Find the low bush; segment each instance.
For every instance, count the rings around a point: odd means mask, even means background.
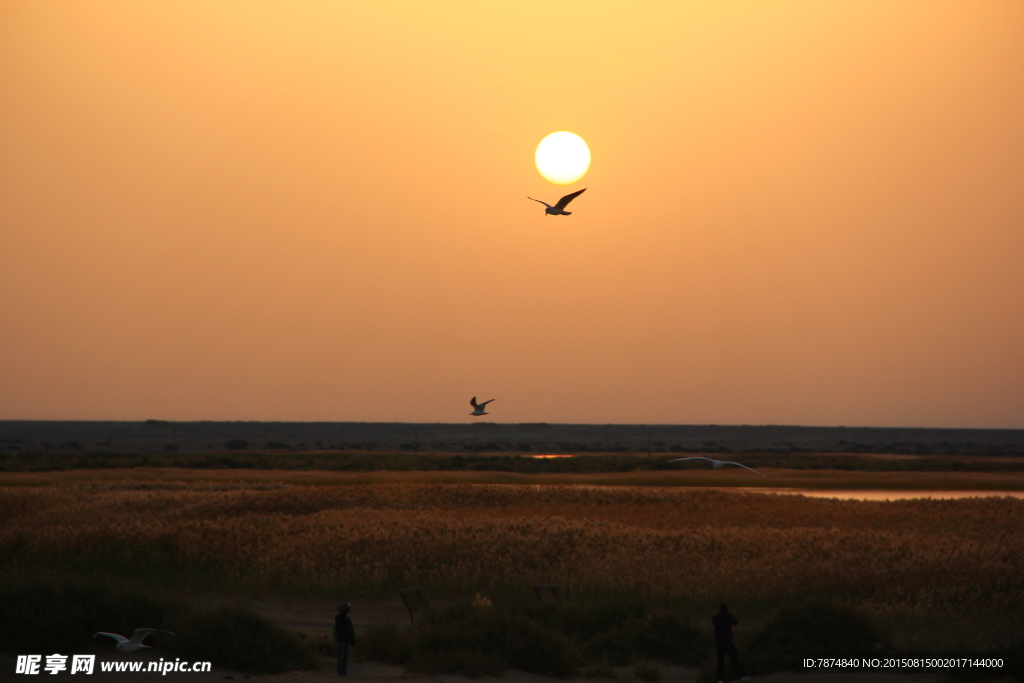
[[[657,667],[648,663],[644,663],[637,666],[634,670],[634,676],[639,679],[655,683],[663,678],[661,670]]]
[[[412,670],[428,672],[457,672],[473,676],[496,675],[509,668],[556,676],[574,675],[586,662],[585,675],[614,677],[613,665],[626,666],[653,660],[698,665],[705,662],[710,642],[689,620],[663,607],[651,614],[643,598],[597,597],[556,605],[493,605],[485,609],[468,601],[430,612],[415,628],[403,630],[390,626],[372,629],[361,638],[359,650],[361,656],[405,665]]]
[[[1011,675],[1017,681],[1024,682],[1024,640],[1019,640],[1009,646],[997,651],[996,656],[1003,658],[1005,668],[1003,673]]]
[[[741,660],[752,673],[761,674],[788,669],[799,670],[801,658],[812,656],[833,656],[879,654],[892,651],[892,647],[887,637],[878,631],[865,616],[852,609],[821,603],[808,603],[779,611],[771,621],[751,638],[745,652],[740,653]]]
[[[509,667],[546,675],[563,676],[575,673],[583,661],[576,645],[563,634],[523,614],[504,608],[481,609],[470,604],[461,604],[430,613],[416,630],[413,655],[409,664],[411,669],[429,672],[460,672],[473,676],[485,674],[496,675]]]
[[[950,679],[956,681],[981,681],[995,679],[1001,680],[1012,676],[1012,680],[1024,683],[1024,640],[1018,640],[1009,645],[984,653],[978,653],[976,657],[987,659],[1002,659],[1003,667],[979,668],[962,668],[951,670],[949,674]]]
[[[196,613],[181,627],[174,649],[194,660],[209,660],[226,667],[253,674],[278,673],[301,669],[317,669],[319,664],[309,648],[294,634],[264,619],[247,608],[236,606],[228,606],[209,613]]]
[[[583,676],[587,678],[593,678],[602,677],[614,680],[618,677],[614,669],[608,662],[594,662],[586,665],[583,672]]]
[[[46,582],[42,580],[0,583],[0,651],[11,653],[40,652],[70,652],[97,645],[91,635],[99,631],[119,633],[129,637],[137,627],[155,628],[175,632],[177,636],[157,635],[148,637],[147,644],[158,645],[162,653],[195,661],[207,661],[247,673],[279,673],[300,669],[316,669],[319,665],[311,644],[303,643],[296,635],[269,622],[243,607],[227,607],[211,612],[197,610],[183,601],[153,598],[136,592],[114,589],[101,581]],[[111,651],[115,653],[113,640],[108,640]]]
[[[182,606],[132,593],[115,593],[101,582],[77,582],[55,583],[39,581],[17,582],[4,581],[0,583],[0,651],[12,653],[39,652],[68,652],[85,643],[91,643],[92,634],[99,631],[116,632],[130,636],[134,629],[140,627],[162,628],[172,630],[169,626],[176,623],[182,615]]]
[[[694,626],[691,620],[669,605],[650,606],[645,599],[632,596],[602,596],[558,605],[546,605],[526,609],[528,615],[553,627],[582,644],[583,654],[588,661],[605,661],[618,666],[629,665],[641,658],[655,659],[675,664],[700,665],[705,660],[710,643],[709,637]]]
[[[366,659],[404,665],[409,663],[413,656],[413,633],[407,629],[400,629],[393,624],[388,624],[381,627],[371,628],[365,632],[361,632],[354,651],[354,655],[362,659]]]

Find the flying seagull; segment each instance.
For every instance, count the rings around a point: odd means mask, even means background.
[[[470,400],[470,405],[474,408],[474,412],[469,414],[475,416],[480,416],[488,414],[485,410],[486,405],[494,400],[493,398],[489,400],[478,404],[475,396]]]
[[[552,206],[542,201],[529,197],[527,198],[543,204],[547,207],[545,211],[545,215],[571,215],[571,212],[565,211],[565,207],[575,198],[586,190],[586,187],[576,192],[563,196],[556,205]]]
[[[139,628],[134,631],[130,640],[119,634],[108,632],[98,632],[93,634],[94,638],[100,635],[104,635],[114,638],[117,642],[116,648],[122,652],[129,653],[145,648],[152,647],[143,643],[146,636],[156,633],[176,635],[174,632],[148,628]]]
[[[692,460],[704,460],[710,462],[715,469],[721,469],[728,465],[733,465],[738,466],[758,474],[763,477],[767,477],[765,475],[737,462],[715,460],[707,457],[700,456],[690,457],[667,461],[672,462]]]

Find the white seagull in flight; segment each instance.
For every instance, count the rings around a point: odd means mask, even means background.
[[[758,474],[763,477],[767,477],[765,475],[737,462],[715,460],[707,457],[699,456],[691,457],[671,460],[667,462],[672,462],[692,460],[704,460],[712,463],[713,467],[716,469],[721,469],[728,465],[733,465],[738,466]]]
[[[139,628],[134,631],[130,640],[119,634],[108,632],[98,632],[93,634],[94,638],[100,635],[104,635],[114,638],[117,642],[116,648],[122,652],[129,653],[145,648],[151,648],[143,643],[146,636],[156,633],[176,635],[174,632],[148,628]]]
[[[571,212],[565,211],[565,207],[575,198],[586,190],[586,187],[576,192],[563,196],[556,205],[552,206],[540,200],[538,200],[528,196],[528,199],[544,204],[547,208],[545,210],[545,215],[571,215]]]
[[[475,416],[480,416],[488,414],[485,410],[486,405],[494,400],[493,398],[489,400],[478,404],[475,396],[470,400],[470,405],[474,408],[474,412],[469,414]]]

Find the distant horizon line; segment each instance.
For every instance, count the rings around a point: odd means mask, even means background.
[[[0,418],[0,423],[23,422],[48,423],[130,423],[177,424],[204,423],[253,423],[276,424],[374,424],[385,425],[392,424],[415,425],[466,425],[481,424],[514,426],[547,425],[575,426],[663,427],[768,428],[801,429],[858,429],[881,430],[930,430],[953,431],[1024,431],[1024,427],[882,426],[876,425],[830,425],[767,423],[760,424],[746,423],[670,423],[660,422],[644,423],[622,422],[549,422],[539,421],[517,422],[501,422],[490,420],[479,420],[460,422],[422,421],[348,420],[276,420],[254,419],[166,419],[158,418],[136,419],[74,419],[32,418]]]

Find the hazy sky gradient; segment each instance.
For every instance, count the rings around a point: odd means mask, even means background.
[[[471,395],[498,399],[488,407],[496,421],[1024,427],[1024,2],[504,2],[58,2],[13,0],[0,4],[0,419],[173,419],[462,421]],[[550,185],[532,166],[536,143],[557,129],[584,136],[594,156],[591,171],[574,186]],[[586,186],[570,217],[549,217],[527,195],[552,201]]]

